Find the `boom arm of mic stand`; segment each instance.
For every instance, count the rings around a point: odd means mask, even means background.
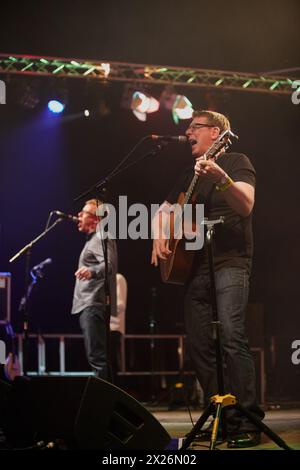
[[[8,261],[13,262],[20,256],[24,253],[26,254],[25,275],[25,294],[22,298],[19,307],[23,314],[23,329],[24,337],[23,360],[23,373],[26,377],[28,369],[28,357],[29,327],[29,316],[28,301],[33,285],[33,281],[31,284],[29,277],[30,269],[31,247],[41,239],[51,230],[59,223],[64,219],[59,218],[49,227],[29,243],[25,246]]]
[[[118,164],[115,169],[110,172],[108,176],[107,176],[85,191],[75,198],[73,202],[77,202],[82,199],[89,195],[99,191],[106,192],[106,186],[111,179],[127,170],[131,167],[149,157],[155,156],[169,143],[164,141],[160,141],[162,142],[156,143],[155,148],[145,154],[140,158],[132,162],[121,168],[120,167],[121,164]],[[121,163],[125,163],[125,159],[132,154],[132,150],[127,157],[124,158]],[[144,140],[143,138],[141,142]]]
[[[61,218],[59,218],[49,227],[34,239],[29,243],[26,245],[9,260],[10,263],[13,262],[20,256],[24,253],[25,253],[32,248],[32,246],[42,238],[59,223],[63,221],[63,219]]]

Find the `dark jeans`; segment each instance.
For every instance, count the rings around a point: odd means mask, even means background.
[[[90,305],[80,312],[80,319],[79,317],[80,324],[84,337],[85,347],[88,361],[90,365],[95,372],[97,377],[106,380],[109,378],[109,370],[107,356],[107,338],[105,318],[105,309],[101,309]]]
[[[264,413],[258,406],[256,396],[255,373],[253,357],[250,352],[245,332],[245,312],[248,299],[249,283],[249,276],[246,270],[241,268],[230,267],[221,269],[215,272],[215,279],[217,300],[218,318],[221,323],[221,341],[222,349],[225,392],[235,395],[241,405],[256,414],[259,418],[264,418]],[[188,283],[185,299],[185,324],[187,336],[187,347],[199,381],[203,389],[205,400],[207,405],[210,397],[218,393],[215,352],[212,334],[212,317],[210,297],[210,282],[209,275],[205,274],[197,275]],[[257,429],[248,420],[235,410],[227,410],[228,430],[233,433],[250,431]]]

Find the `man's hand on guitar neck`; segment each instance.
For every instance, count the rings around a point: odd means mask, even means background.
[[[165,239],[154,239],[153,242],[152,255],[151,260],[151,264],[153,264],[157,267],[159,263],[159,259],[167,260],[167,259],[170,255],[172,252],[169,248],[169,240]]]
[[[203,176],[205,175],[208,179],[214,183],[218,183],[225,174],[224,170],[211,159],[209,160],[205,160],[201,157],[196,159],[196,162],[194,167],[195,173],[199,176]]]

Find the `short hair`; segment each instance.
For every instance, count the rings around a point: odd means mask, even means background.
[[[100,200],[95,198],[93,199],[92,199],[85,201],[85,205],[90,204],[90,205],[94,205],[95,207],[95,216],[97,215],[96,212],[98,207],[104,203]]]
[[[220,113],[214,111],[206,110],[195,110],[193,113],[193,118],[200,117],[205,117],[207,121],[208,124],[218,127],[220,130],[221,133],[225,130],[230,129],[230,123],[227,117],[224,115]]]

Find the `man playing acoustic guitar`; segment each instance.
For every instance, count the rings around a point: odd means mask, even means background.
[[[245,313],[248,299],[249,283],[253,251],[252,218],[255,190],[255,171],[250,161],[244,154],[219,151],[212,158],[206,159],[206,154],[222,132],[231,127],[228,119],[220,113],[209,111],[195,111],[191,123],[186,132],[195,162],[184,173],[173,190],[169,193],[163,206],[170,207],[176,203],[181,193],[186,193],[195,174],[199,176],[195,198],[195,203],[204,205],[204,215],[209,221],[224,216],[224,223],[216,225],[214,241],[214,266],[218,314],[221,325],[221,343],[225,368],[224,372],[225,390],[233,394],[240,404],[260,418],[264,417],[263,411],[259,408],[256,397],[255,374],[254,363],[248,345],[245,329]],[[207,249],[205,243],[203,248],[195,252],[191,271],[185,283],[185,323],[188,350],[207,403],[210,397],[218,393],[215,355],[212,333],[212,323],[209,269]],[[233,448],[254,446],[260,442],[260,434],[254,424],[236,410],[227,410],[228,447]],[[169,240],[164,237],[156,238],[153,243],[152,264],[165,263],[172,255]]]

